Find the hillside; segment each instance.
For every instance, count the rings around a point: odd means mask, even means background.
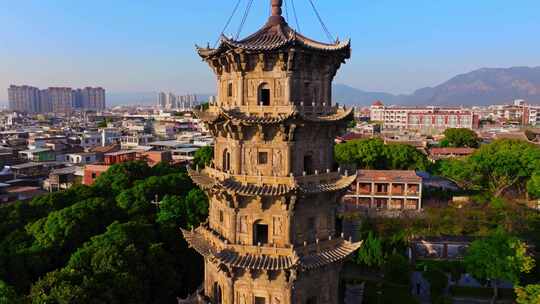
[[[540,67],[513,67],[511,68],[484,68],[456,76],[438,86],[422,88],[409,95],[394,95],[386,93],[372,92],[367,92],[343,85],[334,85],[334,101],[347,104],[368,105],[378,98],[388,104],[415,105],[441,105],[458,106],[483,105],[507,103],[514,99],[524,99],[533,104],[540,104]]]

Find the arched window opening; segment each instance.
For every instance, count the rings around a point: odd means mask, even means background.
[[[214,300],[216,304],[222,304],[222,291],[220,285],[216,282],[215,281],[213,288],[213,290]]]
[[[313,154],[310,152],[304,156],[304,172],[306,172],[306,174],[310,175],[314,173]]]
[[[271,99],[270,88],[268,84],[266,83],[264,83],[259,86],[258,95],[258,104],[261,105],[266,106],[270,106]]]
[[[262,221],[256,221],[253,226],[253,245],[257,245],[259,244],[263,245],[268,244],[268,240],[269,240],[268,236],[269,232],[268,225],[263,223]]]
[[[222,167],[223,171],[230,171],[230,152],[226,148],[223,152],[223,157],[222,162],[223,160],[223,165]]]

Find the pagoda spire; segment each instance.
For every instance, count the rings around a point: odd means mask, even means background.
[[[268,22],[269,24],[274,25],[285,23],[285,20],[282,15],[282,10],[283,0],[270,0],[271,2],[271,15]]]

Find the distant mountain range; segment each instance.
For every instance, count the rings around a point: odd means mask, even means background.
[[[523,99],[532,104],[540,104],[540,67],[514,67],[510,68],[484,68],[456,76],[438,86],[422,88],[409,95],[397,95],[381,92],[368,92],[340,84],[334,85],[334,100],[340,104],[368,106],[376,100],[381,100],[384,104],[409,105],[425,105],[458,106],[501,104],[508,103],[515,99]]]

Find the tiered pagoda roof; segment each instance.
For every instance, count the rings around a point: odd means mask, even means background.
[[[273,177],[232,175],[221,172],[219,177],[208,171],[219,172],[214,169],[209,168],[200,171],[188,169],[188,173],[192,179],[194,183],[203,189],[208,190],[213,189],[225,191],[232,194],[243,196],[283,196],[291,193],[310,194],[314,194],[328,192],[335,192],[343,190],[349,187],[356,179],[356,174],[350,175],[346,174],[342,175],[335,172],[326,174],[296,177],[279,177],[280,181],[276,182],[277,177]]]
[[[353,108],[327,107],[321,107],[320,111],[313,107],[299,107],[290,105],[285,112],[272,115],[264,115],[265,113],[246,114],[246,111],[240,111],[240,109],[226,109],[216,105],[212,110],[200,111],[195,111],[195,115],[204,122],[209,123],[214,123],[221,120],[226,121],[230,121],[234,124],[252,125],[263,124],[263,125],[278,124],[291,120],[297,119],[309,122],[326,123],[330,123],[342,121],[350,118],[353,114]]]
[[[240,40],[236,40],[222,35],[220,38],[220,43],[218,47],[214,48],[197,48],[200,56],[205,59],[216,56],[231,50],[238,50],[248,52],[252,52],[273,51],[295,47],[301,47],[321,52],[344,52],[344,58],[350,58],[350,39],[343,42],[337,41],[333,43],[327,43],[319,42],[304,36],[292,29],[280,15],[281,18],[271,18],[260,30],[249,36]]]
[[[250,253],[242,254],[234,250],[233,245],[229,246],[225,244],[214,245],[205,235],[209,234],[208,228],[200,226],[198,229],[190,231],[182,229],[182,233],[185,239],[191,247],[205,257],[228,266],[256,270],[266,270],[270,271],[285,270],[295,268],[299,268],[308,270],[322,267],[326,265],[344,260],[361,246],[363,242],[358,242],[354,243],[343,239],[338,239],[331,241],[331,245],[320,248],[306,250],[302,247],[285,249],[285,255],[282,249],[279,254],[273,247],[264,247],[265,251],[260,253]],[[319,247],[318,243],[311,246]]]

